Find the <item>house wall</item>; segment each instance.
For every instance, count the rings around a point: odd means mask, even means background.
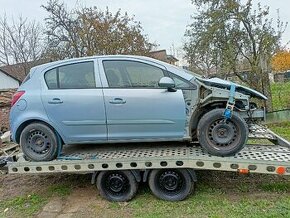
[[[0,89],[7,89],[18,88],[19,86],[19,82],[11,77],[7,75],[0,71]]]

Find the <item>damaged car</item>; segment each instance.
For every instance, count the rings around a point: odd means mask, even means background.
[[[25,80],[13,97],[10,118],[12,137],[15,142],[19,143],[26,158],[32,161],[47,161],[54,160],[58,155],[63,144],[96,144],[121,143],[160,142],[197,142],[210,154],[220,156],[229,156],[234,155],[242,149],[246,144],[249,132],[249,125],[253,122],[264,119],[265,113],[263,109],[258,108],[253,99],[267,100],[266,96],[252,89],[227,81],[216,78],[206,79],[178,67],[147,57],[114,55],[116,56],[97,56],[65,60],[49,63],[32,68]]]

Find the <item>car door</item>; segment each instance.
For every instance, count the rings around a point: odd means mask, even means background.
[[[50,121],[60,130],[68,143],[77,143],[105,141],[107,140],[107,135],[105,109],[104,105],[102,88],[98,71],[98,67],[95,60],[91,60],[67,64],[58,66],[48,70],[44,73],[44,77],[42,91],[42,101]]]
[[[166,75],[165,67],[149,62],[131,59],[124,59],[102,58],[99,61],[101,79],[104,87],[104,95],[107,118],[108,140],[134,141],[169,140],[179,140],[183,138],[185,125],[185,103],[181,89],[170,93],[167,89],[158,87],[159,80]]]

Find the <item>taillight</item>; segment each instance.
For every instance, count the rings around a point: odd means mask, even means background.
[[[14,105],[25,92],[26,91],[19,91],[15,93],[12,98],[11,103],[11,107]]]

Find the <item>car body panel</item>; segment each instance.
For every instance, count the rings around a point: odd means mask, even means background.
[[[104,89],[103,88],[107,118],[108,140],[119,140],[164,139],[172,140],[177,138],[182,139],[184,134],[185,118],[185,104],[181,90],[174,92],[170,92],[164,88],[109,88],[102,62],[107,60],[114,61],[124,60],[124,58],[114,57],[116,58],[98,58],[99,63],[100,75]],[[126,58],[126,61],[133,61],[148,64],[166,70],[164,66],[160,64],[154,64],[150,61],[133,58]],[[121,99],[126,103],[120,104],[114,104],[110,103],[115,99]]]

